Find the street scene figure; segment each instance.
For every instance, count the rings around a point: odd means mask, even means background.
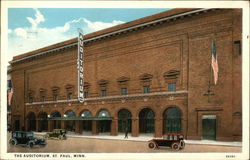
[[[129,130],[128,131],[128,126],[126,126],[125,133],[125,137],[123,138],[128,138],[128,134]]]

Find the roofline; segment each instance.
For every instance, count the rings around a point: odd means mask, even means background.
[[[186,16],[192,14],[199,14],[199,12],[206,12],[210,10],[215,10],[215,8],[203,8],[201,9],[196,9],[188,11],[181,13],[179,13],[165,17],[150,21],[151,22],[146,22],[125,28],[120,29],[106,33],[92,37],[84,39],[84,43],[86,43],[92,41],[96,41],[96,40],[115,35],[119,35],[123,33],[127,33],[129,31],[136,30],[139,28],[143,28],[149,26],[154,25],[158,23],[167,22],[173,19],[173,20],[177,20],[175,19]],[[39,52],[35,54],[30,55],[14,60],[13,60],[8,63],[12,64],[26,60],[38,56],[44,55],[49,53],[71,47],[78,45],[77,38],[72,38],[74,39],[68,40],[68,41],[72,41],[72,43],[60,46],[55,48],[49,49],[45,51]],[[87,36],[92,34],[94,33],[91,33],[87,35]],[[55,45],[60,45],[60,43],[59,43]],[[67,41],[63,41],[66,42],[68,42]],[[86,35],[85,36],[83,37],[86,37]]]

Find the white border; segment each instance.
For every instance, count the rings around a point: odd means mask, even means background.
[[[83,8],[243,8],[243,45],[242,75],[243,93],[242,98],[243,110],[243,142],[242,153],[232,153],[236,158],[230,158],[240,160],[249,158],[249,38],[246,37],[249,35],[249,2],[247,1],[184,1],[111,1],[2,1],[1,4],[1,41],[1,90],[1,127],[1,158],[8,159],[14,159],[14,153],[7,153],[7,149],[5,145],[7,142],[7,133],[7,106],[6,108],[7,100],[6,96],[7,74],[7,63],[6,59],[7,49],[7,36],[8,32],[7,23],[8,16],[7,9],[10,8],[49,8],[79,8],[80,5]],[[231,153],[177,153],[179,154],[171,153],[97,153],[83,153],[87,156],[82,159],[171,159],[189,159],[187,158],[196,159],[226,159],[225,155],[229,155]]]

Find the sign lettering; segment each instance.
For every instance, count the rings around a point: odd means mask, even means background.
[[[84,70],[83,66],[84,58],[84,48],[83,35],[81,31],[79,29],[78,45],[78,63],[77,61],[78,67],[77,65],[78,71],[78,99],[80,103],[81,101],[81,104],[84,100],[84,92],[83,88],[84,82]]]

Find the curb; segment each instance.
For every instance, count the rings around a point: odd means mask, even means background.
[[[155,137],[130,137],[126,139],[125,139],[121,137],[116,137],[108,136],[110,137],[93,136],[74,135],[67,135],[67,137],[74,138],[86,138],[91,139],[108,140],[112,140],[129,141],[146,142],[147,142]],[[242,142],[229,142],[215,141],[211,141],[193,140],[185,140],[186,145],[187,144],[196,145],[210,145],[225,146],[238,147],[242,147]],[[46,134],[45,132],[39,133],[41,132],[34,132],[34,134],[39,135],[44,135]]]

